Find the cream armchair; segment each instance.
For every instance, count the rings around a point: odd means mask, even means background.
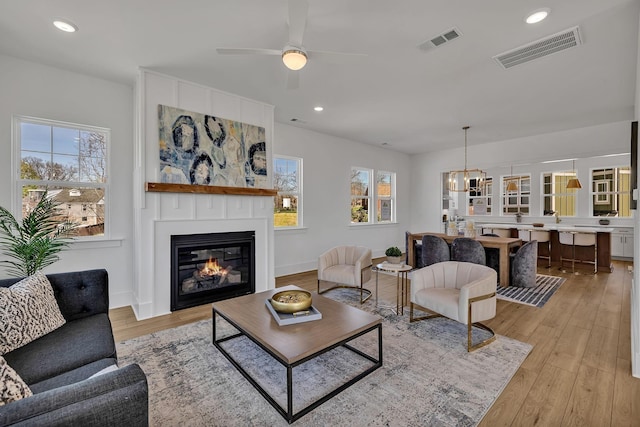
[[[370,249],[360,246],[339,246],[331,249],[319,256],[318,263],[318,294],[320,294],[338,288],[352,288],[360,290],[360,302],[362,303],[371,297],[371,291],[367,289],[363,288],[363,284],[371,279],[372,255]],[[333,282],[339,285],[322,290],[320,289],[321,281]]]
[[[495,334],[491,328],[478,322],[494,318],[496,313],[496,298],[497,274],[495,270],[486,266],[466,262],[448,261],[434,264],[413,272],[411,285],[410,322],[443,316],[467,325],[468,334],[467,347],[469,352],[495,341]],[[492,333],[490,337],[474,345],[472,341],[472,325]],[[414,317],[414,305],[432,314],[420,317]]]

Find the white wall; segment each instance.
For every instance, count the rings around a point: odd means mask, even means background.
[[[606,165],[618,165],[621,159],[625,159],[627,166],[630,161],[630,157],[603,158],[595,160],[589,157],[617,153],[630,152],[630,120],[614,123],[485,144],[468,147],[468,167],[486,169],[498,182],[500,176],[509,174],[510,164],[514,164],[514,173],[532,173],[532,205],[535,210],[529,220],[550,219],[537,216],[540,203],[540,183],[538,179],[540,172],[550,171],[558,167],[571,169],[571,162],[557,164],[540,164],[541,161],[571,158],[577,158],[575,166],[584,188],[578,197],[579,216],[587,216],[589,211],[588,187],[583,184],[589,182],[589,168]],[[442,173],[453,168],[459,169],[464,166],[463,148],[454,149],[428,153],[412,157],[411,169],[412,181],[417,184],[412,187],[411,224],[410,230],[415,231],[440,230],[442,217],[440,181]],[[478,216],[477,221],[514,221],[499,216],[499,199],[495,196],[493,201],[496,212],[491,216]],[[621,220],[615,219],[611,225],[632,225],[631,220]],[[496,195],[499,190],[498,186],[493,188]],[[437,184],[422,185],[418,183],[439,183]],[[458,214],[465,215],[463,207]],[[573,220],[566,220],[569,224]]]
[[[318,256],[331,247],[344,244],[357,244],[371,248],[374,256],[382,256],[389,245],[404,248],[404,232],[409,229],[410,217],[410,157],[407,155],[287,125],[276,123],[274,138],[274,156],[283,155],[303,158],[303,230],[275,230],[275,245],[276,276],[316,269]],[[350,225],[350,171],[352,166],[396,172],[397,223],[382,225]]]
[[[0,145],[2,149],[0,160],[0,205],[16,212],[16,201],[11,201],[11,155],[12,151],[11,124],[13,115],[23,115],[108,128],[111,132],[110,184],[111,188],[109,207],[111,234],[117,240],[100,243],[74,243],[71,249],[61,254],[61,261],[45,269],[46,273],[81,270],[96,268],[106,268],[110,278],[110,305],[114,307],[130,304],[133,272],[132,225],[132,190],[131,179],[133,151],[133,88],[123,85],[6,56],[0,54]],[[0,276],[5,277],[4,270],[0,268]]]

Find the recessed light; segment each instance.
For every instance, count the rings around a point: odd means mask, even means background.
[[[550,8],[541,8],[543,9],[539,9],[532,12],[525,18],[525,22],[529,24],[534,24],[539,22],[543,20],[548,16],[550,12]]]
[[[325,109],[321,106],[316,106],[315,108],[314,106],[314,111],[319,112],[323,111]]]
[[[53,25],[60,30],[66,32],[72,33],[78,31],[78,27],[72,23],[68,21],[60,19],[57,19],[53,21]]]

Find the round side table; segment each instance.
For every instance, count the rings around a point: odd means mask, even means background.
[[[391,264],[384,262],[376,265],[376,308],[389,308],[393,311],[393,307],[383,307],[378,304],[378,277],[379,271],[396,272],[396,302],[395,313],[398,314],[403,315],[404,307],[407,303],[408,281],[408,272],[412,270],[412,266],[404,264],[403,265]]]

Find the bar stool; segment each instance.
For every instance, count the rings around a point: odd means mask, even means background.
[[[561,245],[572,246],[572,272],[575,272],[575,260],[576,262],[575,250],[576,246],[588,247],[593,246],[594,248],[594,261],[578,260],[579,262],[592,263],[594,264],[594,274],[597,274],[597,239],[596,233],[581,232],[573,231],[559,231],[559,241]],[[560,267],[563,268],[563,264],[562,249],[560,252]]]
[[[518,229],[518,237],[524,242],[536,240],[540,243],[547,243],[548,252],[547,250],[548,256],[538,255],[538,258],[547,259],[548,263],[547,269],[551,267],[551,245],[550,232],[545,230]]]

